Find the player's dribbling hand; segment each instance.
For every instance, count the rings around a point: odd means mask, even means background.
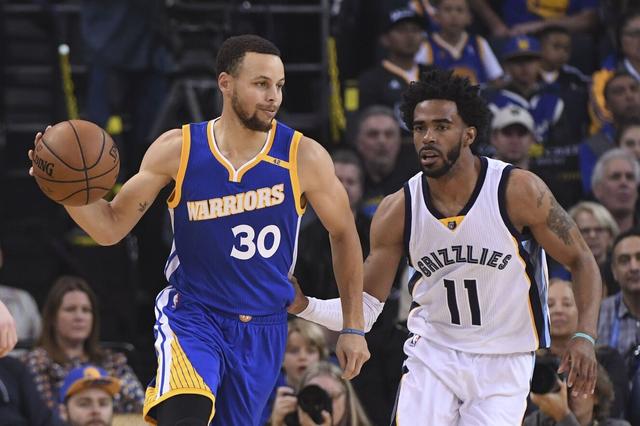
[[[0,300],[0,357],[4,356],[14,348],[17,342],[17,334],[15,321],[14,319],[4,304]]]
[[[586,397],[594,393],[597,375],[597,363],[594,346],[592,343],[582,338],[574,338],[570,340],[566,350],[562,358],[558,373],[568,372],[567,383],[568,387],[571,388],[572,396],[581,396]]]
[[[37,132],[34,138],[34,148],[42,138],[43,134],[42,132]],[[28,157],[30,161],[33,161],[34,152],[33,148],[28,151]],[[30,176],[33,176],[33,167],[31,166],[28,171]],[[50,126],[50,125],[46,127],[45,132],[52,126]]]
[[[370,358],[370,354],[368,350],[367,343],[364,337],[356,334],[341,334],[337,340],[336,349],[336,354],[341,367],[343,370],[342,378],[349,380],[355,377],[359,374],[364,363]]]
[[[287,309],[288,313],[295,315],[301,312],[307,307],[309,303],[307,298],[302,291],[300,286],[295,276],[291,275],[289,279],[293,286],[295,291],[295,297],[293,301]]]
[[[298,407],[297,411],[298,411],[299,424],[302,426],[317,426],[318,424],[313,421],[309,416],[309,415],[302,410]],[[323,421],[319,424],[322,426],[332,426],[332,422],[331,415],[325,410],[322,411]]]

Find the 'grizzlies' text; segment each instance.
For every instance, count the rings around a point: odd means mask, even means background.
[[[443,248],[421,257],[417,262],[417,266],[425,277],[430,277],[432,273],[445,266],[457,263],[467,263],[485,265],[503,270],[508,264],[512,257],[511,253],[505,256],[503,253],[485,248],[474,247],[469,245],[465,246],[455,245],[448,248]]]

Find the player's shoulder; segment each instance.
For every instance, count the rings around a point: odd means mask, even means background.
[[[510,171],[506,185],[507,199],[517,196],[519,198],[525,199],[540,191],[541,188],[547,188],[542,179],[535,174],[527,170],[518,168],[514,168]]]
[[[405,203],[405,192],[403,187],[401,189],[383,198],[378,207],[374,216],[374,220],[381,220],[385,221],[392,220],[394,221],[401,217],[404,217]]]

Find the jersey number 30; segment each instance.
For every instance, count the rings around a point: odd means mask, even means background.
[[[477,288],[476,280],[472,280],[464,279],[464,286],[467,291],[472,322],[472,325],[479,326],[481,325],[481,319]],[[461,324],[455,288],[455,281],[446,279],[444,281],[444,285],[447,291],[447,301],[451,316],[451,323],[459,325]]]
[[[275,225],[267,225],[258,233],[257,238],[254,243],[255,236],[255,232],[254,228],[245,224],[235,226],[231,230],[234,236],[239,238],[238,248],[235,243],[230,254],[233,257],[242,260],[246,260],[250,259],[255,255],[256,251],[264,258],[270,258],[278,249],[281,239],[280,229]],[[267,247],[267,237],[270,233],[272,236],[270,247]]]

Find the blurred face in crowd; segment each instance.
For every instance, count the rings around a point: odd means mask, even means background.
[[[417,23],[410,20],[405,20],[393,25],[382,37],[382,43],[384,48],[388,50],[391,54],[406,58],[413,58],[419,50],[423,37],[423,29]]]
[[[548,299],[548,304],[550,315],[551,326],[550,331],[552,337],[569,337],[576,332],[578,325],[578,312],[573,293],[570,283],[562,280],[553,281],[549,288]]]
[[[595,216],[590,211],[582,210],[575,214],[574,219],[580,232],[599,265],[605,262],[607,257],[607,253],[613,241],[613,236],[609,228],[599,223]]]
[[[61,305],[58,311],[55,326],[57,337],[60,343],[69,345],[73,345],[84,342],[88,338],[91,331],[93,319],[93,313],[89,297],[84,291],[74,290],[66,293],[63,297]]]
[[[534,135],[524,126],[520,124],[513,124],[492,132],[491,142],[496,149],[496,153],[495,157],[500,160],[513,164],[518,164],[529,157],[529,149],[535,142]]]
[[[571,53],[571,40],[570,35],[558,32],[559,33],[551,33],[542,40],[541,45],[541,58],[543,66],[546,70],[559,70],[564,65],[568,63]]]
[[[401,143],[401,135],[399,126],[395,118],[385,115],[373,115],[368,117],[361,123],[356,142],[357,148],[360,155],[364,162],[365,168],[369,174],[382,178],[390,174],[395,166],[400,149]]]
[[[629,236],[618,243],[614,249],[612,260],[612,271],[615,279],[620,285],[623,292],[629,294],[636,294],[640,293],[640,237],[636,236]]]
[[[63,418],[66,418],[67,423],[71,426],[108,426],[112,424],[113,410],[113,400],[110,394],[104,390],[96,387],[90,387],[70,396],[63,410]]]
[[[636,160],[640,161],[640,126],[631,126],[626,128],[620,136],[619,147],[627,149],[633,153],[636,159]]]
[[[628,214],[634,211],[638,195],[633,166],[628,160],[621,158],[613,158],[605,164],[603,176],[602,180],[594,186],[594,194],[600,203],[605,206],[614,217]]]
[[[509,59],[504,62],[504,68],[511,78],[513,83],[518,87],[531,88],[535,86],[539,78],[540,66],[540,60],[536,57],[526,56]]]
[[[611,112],[616,120],[640,116],[640,83],[631,76],[622,75],[609,82],[606,87],[605,99],[607,107]]]
[[[362,172],[356,164],[336,162],[334,165],[336,175],[345,188],[349,199],[351,209],[355,210],[362,198],[363,194],[363,179]]]
[[[225,95],[231,98],[231,106],[238,118],[246,128],[255,131],[268,131],[271,127],[272,122],[282,102],[282,90],[284,83],[284,66],[279,56],[249,52],[243,58],[234,75],[221,73],[218,84]]]
[[[326,391],[332,399],[333,421],[333,425],[338,425],[346,414],[347,404],[347,390],[343,384],[332,376],[324,375],[319,375],[309,380],[305,385],[317,385]]]
[[[291,385],[297,386],[302,376],[308,367],[316,363],[320,360],[320,353],[319,348],[307,341],[299,332],[295,331],[290,333],[287,342],[283,365],[288,380]]]
[[[467,0],[441,0],[440,4],[438,5],[435,17],[441,28],[441,31],[448,34],[457,36],[462,33],[471,22],[471,16],[467,2]]]
[[[419,157],[423,173],[429,177],[436,178],[446,175],[455,165],[461,153],[463,147],[471,144],[475,136],[475,129],[466,125],[459,116],[456,103],[452,101],[435,99],[436,100],[428,100],[418,103],[414,110],[413,133],[414,144]]]
[[[622,30],[620,35],[621,49],[624,56],[628,58],[636,61],[640,60],[640,15],[631,19]]]

